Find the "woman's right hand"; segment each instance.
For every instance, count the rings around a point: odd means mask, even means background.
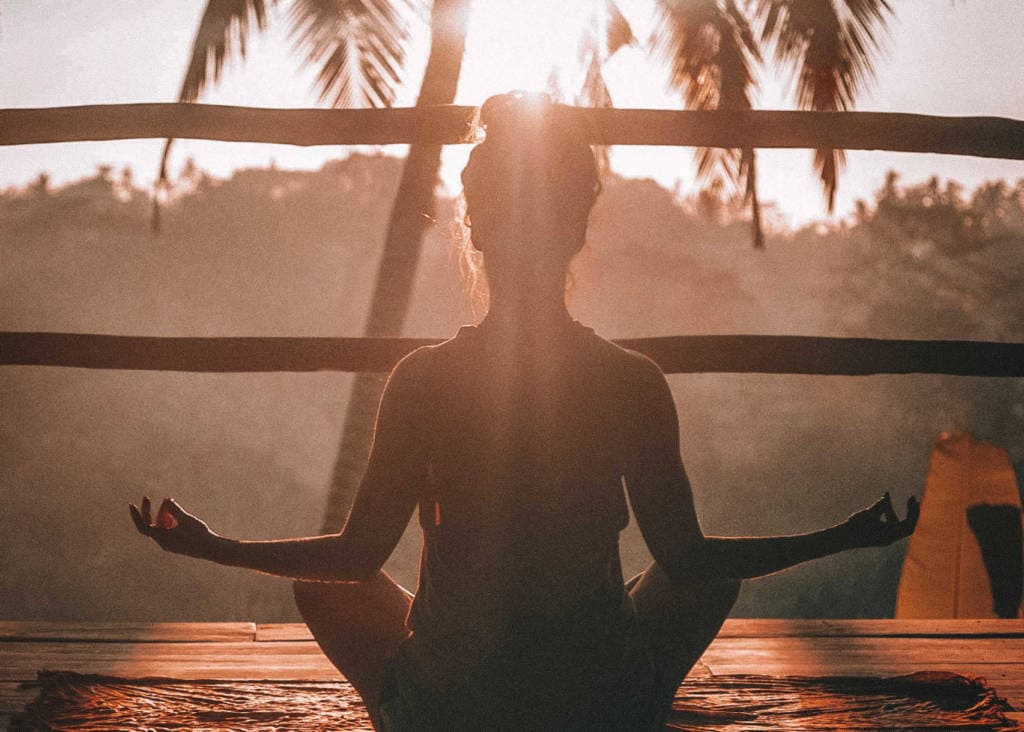
[[[887,491],[875,504],[850,516],[844,524],[852,547],[886,546],[911,535],[916,527],[920,512],[920,503],[916,497],[908,498],[906,519],[900,520],[894,509],[890,495]]]
[[[151,516],[151,506],[149,498],[144,496],[141,502],[141,508],[130,503],[129,508],[133,522],[140,533],[153,539],[163,549],[170,552],[205,559],[211,559],[216,541],[219,537],[200,519],[184,510],[172,498],[164,498],[154,520]]]

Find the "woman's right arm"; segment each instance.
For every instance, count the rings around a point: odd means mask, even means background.
[[[837,525],[811,533],[788,536],[756,537],[708,537],[703,534],[696,515],[691,487],[679,452],[679,425],[674,403],[667,382],[657,366],[652,363],[643,381],[643,392],[633,424],[636,438],[625,467],[625,478],[631,505],[642,534],[653,557],[672,579],[682,582],[696,582],[729,578],[736,579],[757,577],[781,571],[800,563],[857,547],[886,545],[912,534],[920,510],[915,498],[908,501],[908,517],[900,522],[886,493],[880,501]]]
[[[164,501],[154,520],[148,498],[138,507],[130,506],[131,516],[139,532],[152,538],[165,550],[222,564],[295,579],[332,582],[369,580],[377,574],[399,540],[415,509],[418,491],[426,477],[426,459],[422,441],[419,403],[422,390],[418,373],[410,367],[415,357],[411,356],[403,360],[391,374],[381,400],[368,463],[344,529],[336,534],[280,540],[246,541],[222,537],[213,532],[203,521],[187,512],[170,499]]]

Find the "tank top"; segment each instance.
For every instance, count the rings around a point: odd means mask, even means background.
[[[452,340],[417,352],[418,408],[410,413],[420,426],[429,461],[428,478],[417,499],[423,538],[418,587],[408,620],[412,633],[393,662],[398,673],[418,688],[471,695],[467,685],[533,679],[531,690],[569,682],[593,686],[631,665],[643,664],[636,645],[633,608],[624,590],[617,537],[629,520],[621,475],[636,412],[638,375],[650,362],[597,336],[574,320],[543,343],[508,343],[492,336],[485,326],[464,326]]]

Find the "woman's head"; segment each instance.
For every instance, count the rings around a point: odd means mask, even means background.
[[[473,150],[462,174],[467,218],[473,247],[483,253],[490,287],[501,287],[502,281],[513,280],[516,287],[527,287],[539,277],[564,279],[569,262],[584,244],[588,216],[600,189],[597,166],[585,132],[566,114],[542,95],[506,94],[489,98],[480,109],[480,122],[487,136]]]

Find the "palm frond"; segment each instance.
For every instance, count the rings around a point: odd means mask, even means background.
[[[670,86],[682,92],[686,108],[701,110],[748,110],[752,108],[751,94],[756,85],[753,74],[753,64],[762,62],[757,40],[746,17],[734,0],[689,0],[682,2],[659,0],[657,7],[659,18],[652,40],[653,49],[668,65]],[[695,155],[698,179],[710,184],[726,183],[735,188],[743,187],[747,201],[752,205],[755,247],[764,246],[759,217],[760,208],[756,195],[756,168],[753,150],[699,148]]]
[[[682,92],[686,108],[700,110],[747,110],[751,108],[751,93],[755,87],[752,66],[761,60],[760,51],[748,22],[733,0],[694,0],[684,3],[660,0],[657,6],[661,17],[651,42],[668,66],[670,86]]]
[[[328,100],[335,106],[387,106],[392,103],[400,80],[409,35],[404,12],[422,10],[422,0],[293,0],[288,14],[297,50],[305,52],[307,62],[321,65],[316,81],[321,100]],[[183,102],[196,102],[206,87],[219,81],[225,62],[234,55],[245,57],[247,40],[254,25],[260,32],[266,28],[268,7],[278,0],[209,0],[198,28],[179,98]],[[167,139],[162,153],[153,213],[153,229],[159,230],[159,193],[167,187],[167,166],[173,139]]]
[[[260,32],[266,28],[268,7],[266,0],[209,0],[199,23],[189,61],[178,98],[179,102],[192,103],[197,101],[206,87],[220,79],[225,62],[236,53],[241,59],[245,57],[248,37],[254,24]],[[168,185],[167,165],[173,142],[171,138],[166,140],[161,157],[157,183],[158,193]],[[158,194],[154,199],[152,226],[155,232],[160,229]]]
[[[179,101],[191,103],[198,100],[206,86],[219,80],[226,60],[235,54],[245,58],[248,37],[253,25],[260,31],[265,30],[267,18],[267,0],[209,0],[199,24],[194,41],[191,55],[179,96]]]
[[[622,48],[636,42],[631,26],[614,0],[605,0],[604,13],[607,19],[606,38],[607,56],[610,57]]]
[[[589,17],[582,30],[577,51],[577,58],[584,70],[584,79],[575,98],[575,103],[582,106],[609,108],[614,106],[603,70],[608,59],[622,48],[636,42],[630,24],[613,0],[606,0],[602,3],[594,3]],[[599,170],[603,173],[610,168],[609,147],[596,144],[594,148]]]
[[[684,5],[668,0],[659,0],[656,6],[658,20],[650,42],[654,50],[668,66],[669,76],[669,86],[683,92],[686,107],[692,109],[716,109],[719,100],[716,68],[714,61],[717,51],[717,34],[715,30],[720,13],[717,0],[695,0]]]
[[[892,11],[889,0],[758,0],[755,11],[762,24],[762,40],[772,44],[778,62],[796,68],[796,100],[799,108],[814,111],[843,111],[854,107],[857,96],[874,74],[874,57],[880,47],[880,36]],[[845,161],[844,151],[826,148],[815,151],[814,164],[825,190],[829,211],[833,211],[839,173]]]
[[[338,107],[368,106],[373,107],[391,106],[400,83],[409,37],[405,11],[414,9],[408,0],[294,0],[288,15],[296,49],[305,55],[307,63],[320,66],[316,82],[320,99]]]
[[[604,78],[602,66],[599,56],[594,54],[587,65],[583,83],[576,97],[576,104],[583,106],[606,108],[613,107],[610,91]]]

